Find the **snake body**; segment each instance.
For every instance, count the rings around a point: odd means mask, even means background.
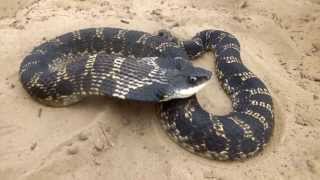
[[[232,103],[233,111],[226,115],[222,116],[214,115],[204,110],[200,105],[195,96],[185,99],[178,99],[163,103],[161,106],[161,115],[164,127],[172,138],[180,145],[189,151],[211,159],[228,160],[233,160],[244,159],[260,152],[269,140],[272,134],[274,123],[274,118],[272,97],[263,82],[256,76],[242,63],[240,55],[240,45],[237,39],[231,34],[223,31],[213,30],[205,30],[200,32],[189,41],[183,41],[181,46],[183,47],[191,58],[197,57],[207,51],[214,51],[216,62],[216,68],[218,79],[226,93],[230,96]]]
[[[273,129],[273,110],[272,99],[265,85],[251,72],[243,65],[240,56],[240,45],[236,38],[230,34],[222,31],[205,30],[199,33],[191,40],[180,43],[172,36],[153,35],[145,32],[120,29],[116,28],[91,28],[65,34],[42,44],[32,50],[30,54],[25,57],[20,67],[20,79],[27,92],[37,100],[48,105],[61,106],[73,104],[90,95],[110,96],[127,100],[162,102],[160,106],[160,114],[163,125],[170,137],[187,150],[209,158],[224,160],[231,160],[242,159],[253,155],[260,151],[269,140]],[[194,94],[201,89],[211,77],[211,73],[201,68],[193,67],[189,60],[199,56],[203,53],[212,49],[215,53],[218,78],[226,92],[231,98],[234,111],[224,116],[215,116],[205,111],[198,102]]]

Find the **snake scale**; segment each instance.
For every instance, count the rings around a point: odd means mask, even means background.
[[[240,44],[233,35],[223,31],[208,30],[202,31],[190,40],[180,42],[168,32],[154,35],[145,32],[115,28],[90,28],[64,34],[55,38],[36,47],[24,59],[20,67],[20,79],[27,92],[34,98],[44,104],[55,106],[65,106],[78,102],[85,97],[93,95],[108,96],[128,100],[160,102],[160,113],[162,124],[171,138],[187,150],[208,158],[222,160],[234,160],[243,159],[256,154],[261,151],[270,138],[272,134],[274,124],[273,105],[271,96],[263,82],[244,66],[240,57]],[[223,117],[210,114],[201,107],[194,94],[206,85],[212,73],[204,69],[192,66],[190,61],[207,51],[215,51],[217,76],[227,94],[231,97],[233,111]]]

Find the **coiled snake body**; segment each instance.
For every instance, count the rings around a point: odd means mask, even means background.
[[[222,160],[242,159],[253,155],[260,151],[269,140],[273,129],[273,108],[271,96],[263,83],[242,64],[240,57],[240,46],[235,37],[228,33],[221,31],[206,30],[199,33],[191,40],[180,43],[167,36],[157,35],[152,35],[148,33],[114,28],[90,28],[62,35],[35,48],[22,62],[20,68],[20,79],[24,87],[31,96],[43,103],[55,106],[63,106],[73,104],[90,95],[110,96],[123,99],[130,100],[161,102],[161,113],[162,123],[169,135],[180,145],[190,151],[206,157]],[[196,57],[208,50],[215,51],[218,78],[226,92],[231,98],[234,111],[224,116],[215,116],[202,109],[194,94],[202,88],[211,77],[211,73],[201,68],[193,67],[188,60]]]
[[[171,137],[180,145],[189,151],[193,152],[205,157],[222,160],[232,160],[243,159],[253,155],[262,150],[271,137],[273,129],[274,123],[273,102],[270,94],[263,82],[244,66],[240,57],[240,45],[237,39],[229,33],[223,31],[213,30],[200,31],[192,40],[182,42],[182,47],[184,47],[190,58],[194,58],[207,51],[214,50],[216,61],[216,68],[218,79],[226,93],[230,96],[232,103],[233,111],[228,114],[223,116],[219,116],[209,113],[202,108],[197,100],[196,95],[186,99],[177,99],[161,104],[161,116],[163,121],[163,125]]]

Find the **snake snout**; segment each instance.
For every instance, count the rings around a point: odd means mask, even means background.
[[[191,74],[190,72],[189,79],[189,83],[191,84],[198,85],[204,83],[209,80],[210,80],[212,76],[212,72],[202,68],[194,68],[194,69]]]
[[[191,67],[190,69],[184,70],[182,74],[178,74],[171,79],[172,80],[171,84],[173,88],[173,94],[166,98],[165,101],[173,99],[187,98],[195,94],[201,90],[201,89],[207,85],[212,75],[213,74],[209,71],[202,68],[196,67]]]

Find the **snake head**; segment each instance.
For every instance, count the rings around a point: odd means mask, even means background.
[[[145,57],[140,59],[133,59],[127,58],[125,63],[123,65],[123,70],[119,72],[121,76],[119,85],[114,87],[116,89],[112,95],[123,94],[123,99],[127,99],[141,101],[157,102],[180,98],[185,98],[191,96],[200,90],[207,83],[211,76],[211,72],[201,68],[195,67],[188,61],[181,58],[175,59],[171,59],[167,57]]]
[[[165,94],[161,101],[167,101],[173,99],[185,98],[189,97],[193,95],[203,88],[207,84],[210,79],[212,75],[213,74],[209,71],[199,67],[194,67],[189,61],[181,59],[182,60],[176,60],[175,65],[173,69],[168,69],[167,73],[168,81],[169,87],[168,85],[169,90],[167,90],[167,94]]]

